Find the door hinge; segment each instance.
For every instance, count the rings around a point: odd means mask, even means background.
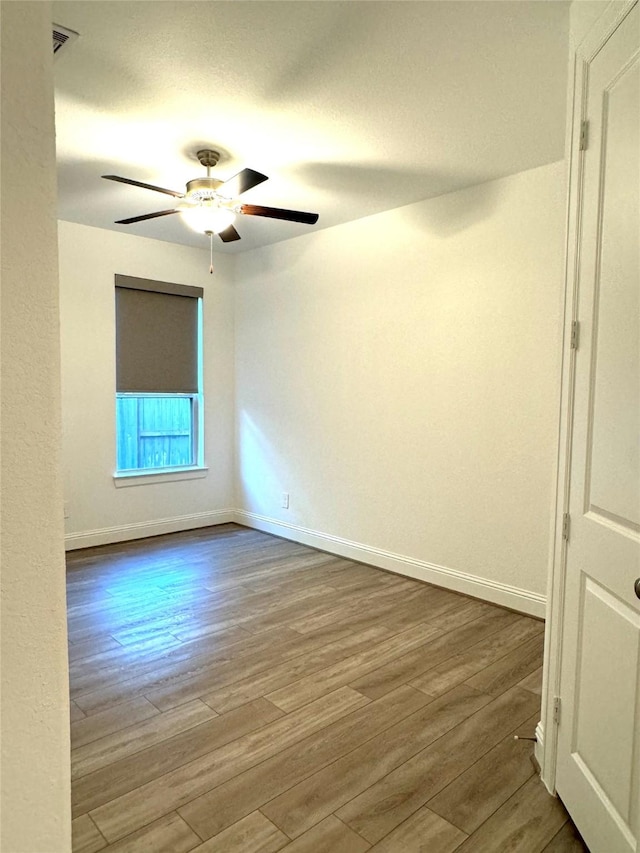
[[[570,348],[577,350],[579,345],[580,325],[578,320],[572,322]]]
[[[585,120],[581,124],[579,146],[579,150],[582,151],[586,150],[588,146],[589,128],[589,122]]]
[[[562,535],[563,540],[569,540],[570,526],[570,517],[569,513],[565,513],[563,516]]]
[[[555,725],[559,725],[560,720],[561,708],[561,701],[560,697],[554,697],[553,706],[553,721]]]

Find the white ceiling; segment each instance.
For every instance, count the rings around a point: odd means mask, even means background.
[[[214,246],[217,251],[240,252],[561,159],[563,154],[569,4],[561,0],[444,2],[433,0],[277,0],[141,0],[62,0],[54,3],[54,21],[81,34],[55,58],[57,144],[59,168],[59,217],[66,220],[206,248],[208,239],[189,230],[179,216],[168,216],[128,226],[114,225],[113,220],[173,207],[171,197],[100,179],[101,174],[115,174],[182,191],[187,180],[206,174],[194,156],[199,147],[213,147],[223,154],[212,175],[225,179],[248,165],[271,178],[242,196],[242,201],[320,213],[316,227],[243,215],[235,224],[243,240]]]

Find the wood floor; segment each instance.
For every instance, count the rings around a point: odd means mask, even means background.
[[[478,601],[234,525],[223,526],[71,553],[68,558],[68,597],[72,714],[73,839],[75,853],[187,853],[361,853],[429,853],[509,851],[560,853],[585,850],[559,801],[549,796],[533,771],[531,741],[514,740],[514,734],[532,736],[539,717],[543,627],[541,622]]]

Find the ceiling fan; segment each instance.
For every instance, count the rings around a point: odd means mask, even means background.
[[[180,213],[187,224],[195,230],[208,235],[212,239],[216,233],[224,243],[242,239],[233,224],[237,214],[259,216],[307,224],[316,224],[319,214],[264,206],[239,203],[236,197],[267,180],[267,176],[247,167],[226,181],[210,177],[211,168],[217,164],[220,154],[211,148],[197,151],[197,158],[207,171],[207,176],[188,181],[184,193],[114,175],[103,175],[102,178],[167,194],[181,200],[177,207],[119,220],[115,224],[129,224],[176,213]]]

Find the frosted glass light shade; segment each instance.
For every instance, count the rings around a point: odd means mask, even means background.
[[[205,200],[196,205],[186,205],[180,208],[181,216],[190,228],[201,233],[212,232],[217,234],[225,229],[235,221],[236,215],[233,211],[219,205],[215,200]]]

